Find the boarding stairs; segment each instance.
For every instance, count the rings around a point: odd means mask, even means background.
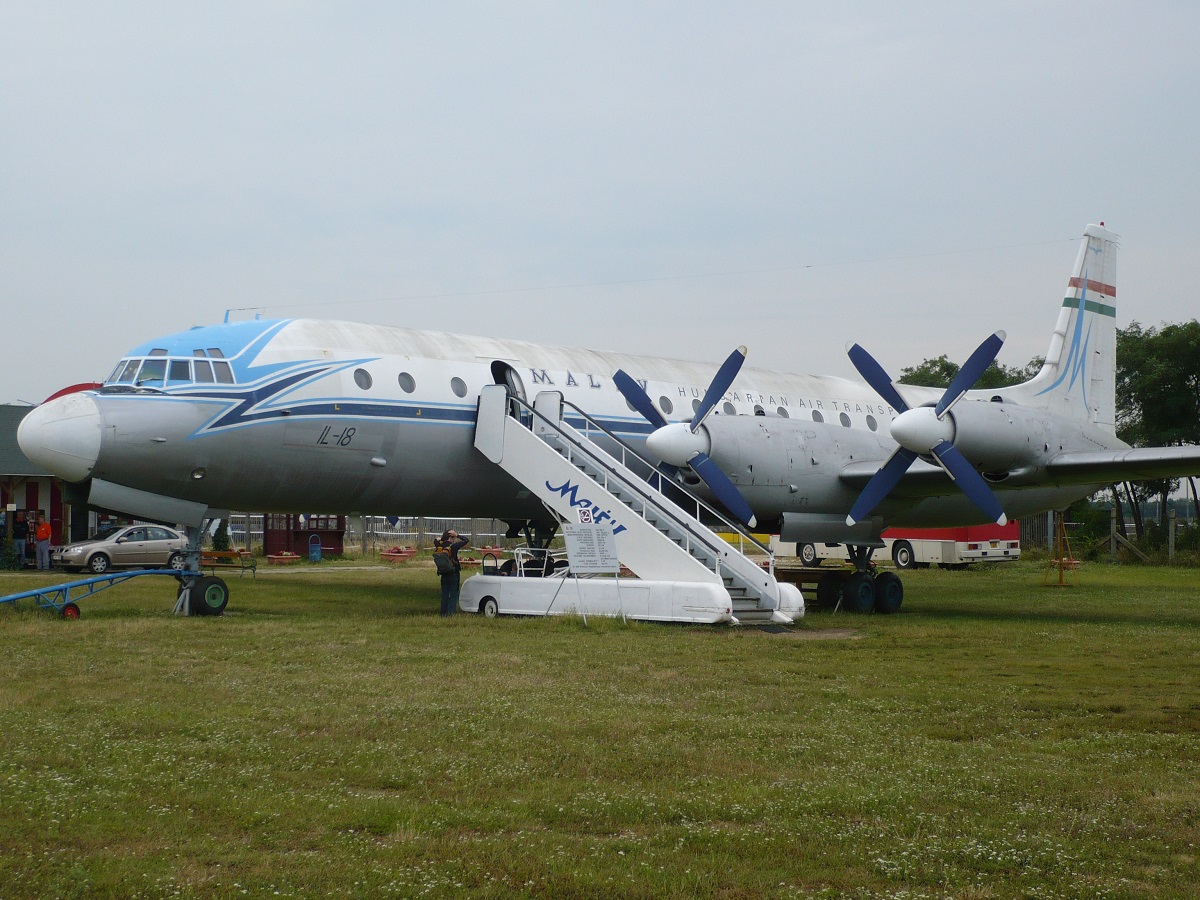
[[[539,393],[532,407],[509,394],[504,385],[489,385],[480,393],[474,446],[542,500],[564,522],[578,522],[580,509],[590,510],[593,520],[611,521],[619,560],[642,580],[720,583],[730,595],[733,617],[740,623],[786,623],[803,614],[803,599],[794,586],[775,581],[771,551],[684,486],[664,478],[652,464],[556,391]],[[702,523],[701,517],[723,523],[722,527],[738,534],[740,546],[758,550],[765,567]],[[568,416],[584,430],[565,421]],[[666,484],[671,497],[659,487]]]

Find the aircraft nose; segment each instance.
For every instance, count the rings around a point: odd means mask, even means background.
[[[66,395],[48,402],[34,409],[25,416],[19,426],[17,435],[18,443],[25,456],[52,474],[70,482],[82,482],[90,476],[99,456],[102,436],[102,417],[98,406],[92,397],[85,393],[79,392]]]

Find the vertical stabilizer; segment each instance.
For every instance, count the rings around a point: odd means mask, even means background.
[[[1043,367],[1035,378],[1018,389],[1024,402],[1056,413],[1092,423],[1109,431],[1115,431],[1116,329],[1116,258],[1119,237],[1101,225],[1088,225],[1065,295]]]

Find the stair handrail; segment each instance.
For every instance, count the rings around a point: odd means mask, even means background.
[[[763,551],[768,560],[768,573],[773,575],[774,555],[770,549],[751,534],[739,523],[732,521],[685,485],[670,479],[659,470],[657,465],[640,454],[615,434],[574,404],[562,398],[562,406],[568,407],[580,416],[586,424],[610,437],[621,449],[622,454],[632,456],[678,488],[700,509],[704,510],[739,534],[743,541],[747,540]],[[604,467],[608,474],[616,477],[624,483],[628,481],[610,467],[603,458],[585,448],[570,434],[523,399],[510,395],[510,401],[548,425],[557,434],[568,441],[573,447]],[[642,500],[657,503],[664,501],[678,507],[686,514],[690,513],[662,491],[654,488],[649,482],[635,474],[630,487],[642,495]],[[618,463],[628,469],[623,459],[617,459]],[[722,562],[718,556],[715,562],[719,567]],[[582,437],[591,441],[585,430]],[[697,513],[693,518],[702,523]],[[646,491],[652,491],[656,497]]]

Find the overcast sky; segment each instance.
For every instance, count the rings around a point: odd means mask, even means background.
[[[1084,225],[1102,220],[1121,236],[1117,324],[1182,321],[1198,315],[1193,276],[1200,246],[1200,4],[1192,2],[622,3],[303,3],[90,3],[0,0],[0,304],[4,342],[0,402],[39,401],[65,384],[104,378],[126,350],[152,337],[235,316],[339,318],[715,361],[745,343],[754,366],[853,376],[843,347],[857,339],[893,371],[943,353],[961,362],[992,329],[1010,334],[1000,361],[1017,366],[1045,350]]]

